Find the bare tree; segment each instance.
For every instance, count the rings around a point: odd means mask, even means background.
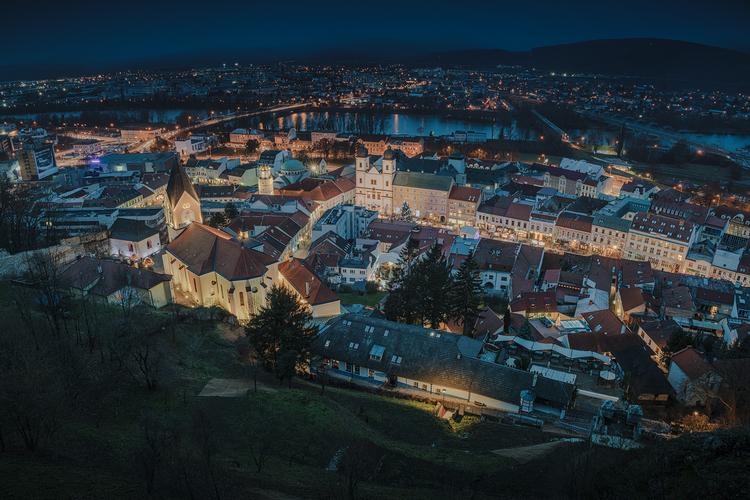
[[[561,483],[567,496],[572,500],[580,500],[586,497],[586,493],[595,477],[598,468],[597,464],[600,458],[602,448],[594,447],[589,443],[564,443],[563,453],[564,459],[561,460],[560,477]]]
[[[216,456],[218,453],[221,445],[220,438],[222,434],[221,423],[217,421],[218,415],[215,413],[209,417],[204,410],[199,409],[194,412],[192,420],[193,424],[193,439],[197,442],[199,453],[200,462],[208,479],[209,479],[217,500],[221,497],[219,490],[219,484],[216,473]]]
[[[740,423],[750,423],[750,358],[741,358],[739,359],[722,359],[712,363],[712,369],[721,380],[721,385],[716,393],[716,398],[722,405],[727,413],[727,420],[730,425],[736,425]]]
[[[161,380],[165,358],[164,352],[156,332],[138,331],[131,325],[124,323],[114,329],[108,340],[108,349],[112,358],[118,362],[120,369],[124,370],[134,381],[145,384],[151,391],[158,387]]]
[[[384,450],[367,438],[360,437],[350,430],[344,430],[336,442],[340,445],[327,468],[335,474],[330,477],[331,492],[333,497],[342,500],[359,500],[359,487],[362,482],[373,480],[379,471],[384,454]]]
[[[268,407],[260,402],[257,402],[246,415],[243,425],[244,435],[259,477],[263,481],[263,471],[267,460],[277,449],[277,447],[283,436],[283,429],[278,418],[272,412]]]
[[[64,329],[67,332],[67,325],[64,318],[65,314],[64,305],[66,297],[62,294],[67,284],[63,282],[61,270],[62,262],[59,254],[47,250],[28,254],[25,264],[26,268],[23,279],[36,291],[35,303],[42,314],[55,338],[61,338]]]
[[[68,365],[72,360],[66,346],[60,342],[54,343],[49,339],[37,346],[32,346],[17,335],[8,334],[4,337],[0,347],[0,409],[5,415],[4,420],[12,426],[21,438],[27,448],[32,452],[54,440],[55,435],[62,425],[71,415],[76,406],[71,403],[76,396],[76,382],[71,376],[75,374]]]

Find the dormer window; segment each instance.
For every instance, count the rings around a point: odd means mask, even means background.
[[[374,345],[370,353],[370,359],[376,361],[381,361],[385,348],[386,347]]]

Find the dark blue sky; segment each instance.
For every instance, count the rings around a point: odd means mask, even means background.
[[[599,1],[517,0],[512,2],[477,0],[467,2],[434,0],[322,1],[275,0],[232,2],[134,0],[114,2],[108,1],[72,0],[61,2],[10,0],[3,7],[5,49],[0,54],[0,64],[65,63],[120,60],[219,47],[249,48],[262,46],[311,47],[350,46],[359,42],[382,39],[404,40],[427,44],[443,50],[449,47],[500,48],[510,50],[527,50],[533,47],[603,38],[655,37],[677,39],[715,45],[738,41],[750,46],[750,1],[642,0]]]

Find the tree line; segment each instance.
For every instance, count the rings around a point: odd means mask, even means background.
[[[25,185],[15,185],[4,179],[0,184],[0,248],[7,250],[10,254],[50,247],[58,243],[61,236],[55,228],[55,223],[61,219],[63,213],[57,203],[45,201],[44,196]]]
[[[449,321],[455,321],[462,327],[464,335],[472,336],[476,320],[480,317],[483,292],[478,262],[472,252],[465,257],[455,275],[440,246],[435,242],[421,259],[415,240],[410,240],[401,252],[398,265],[392,268],[387,287],[389,293],[384,306],[384,314],[388,320],[409,324],[415,324],[437,328]]]

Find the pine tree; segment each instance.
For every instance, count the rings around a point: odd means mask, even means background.
[[[307,362],[310,355],[310,347],[315,330],[306,326],[313,317],[306,305],[301,304],[294,292],[282,285],[273,285],[270,290],[267,297],[267,305],[261,308],[259,312],[251,318],[245,330],[245,334],[257,355],[265,364],[273,367],[280,379],[290,376],[290,356],[294,356],[294,366]],[[280,356],[284,356],[283,362],[279,366]]]
[[[522,325],[519,332],[518,336],[523,339],[529,340],[533,340],[532,330],[531,327],[530,323],[528,319],[526,319]]]
[[[463,261],[454,279],[450,301],[451,316],[463,327],[464,335],[472,335],[475,324],[480,315],[480,311],[479,307],[482,301],[483,293],[479,265],[472,252]]]
[[[441,324],[447,320],[450,314],[450,303],[446,299],[449,295],[452,285],[451,269],[439,245],[436,242],[414,268],[414,272],[422,278],[418,297],[419,301],[418,308],[418,314],[421,318],[420,324],[429,324],[432,329],[439,328]]]
[[[225,205],[224,211],[224,215],[228,223],[232,221],[239,216],[239,211],[237,207],[234,203],[230,202]]]
[[[411,210],[409,205],[408,202],[404,201],[402,206],[401,208],[400,219],[404,221],[410,222],[414,222],[414,217]]]
[[[226,217],[223,212],[219,212],[212,215],[207,224],[212,227],[217,229],[221,229],[227,226],[228,222]]]
[[[504,324],[503,329],[504,333],[508,333],[512,319],[511,310],[510,311],[510,306],[509,304],[506,308],[504,315],[504,320],[503,318]]]
[[[410,324],[414,323],[417,317],[418,291],[419,285],[417,273],[412,272],[412,268],[416,266],[416,258],[418,254],[418,248],[416,242],[410,239],[401,252],[398,267],[394,269],[392,276],[388,283],[389,294],[384,305],[384,314],[388,320]]]

